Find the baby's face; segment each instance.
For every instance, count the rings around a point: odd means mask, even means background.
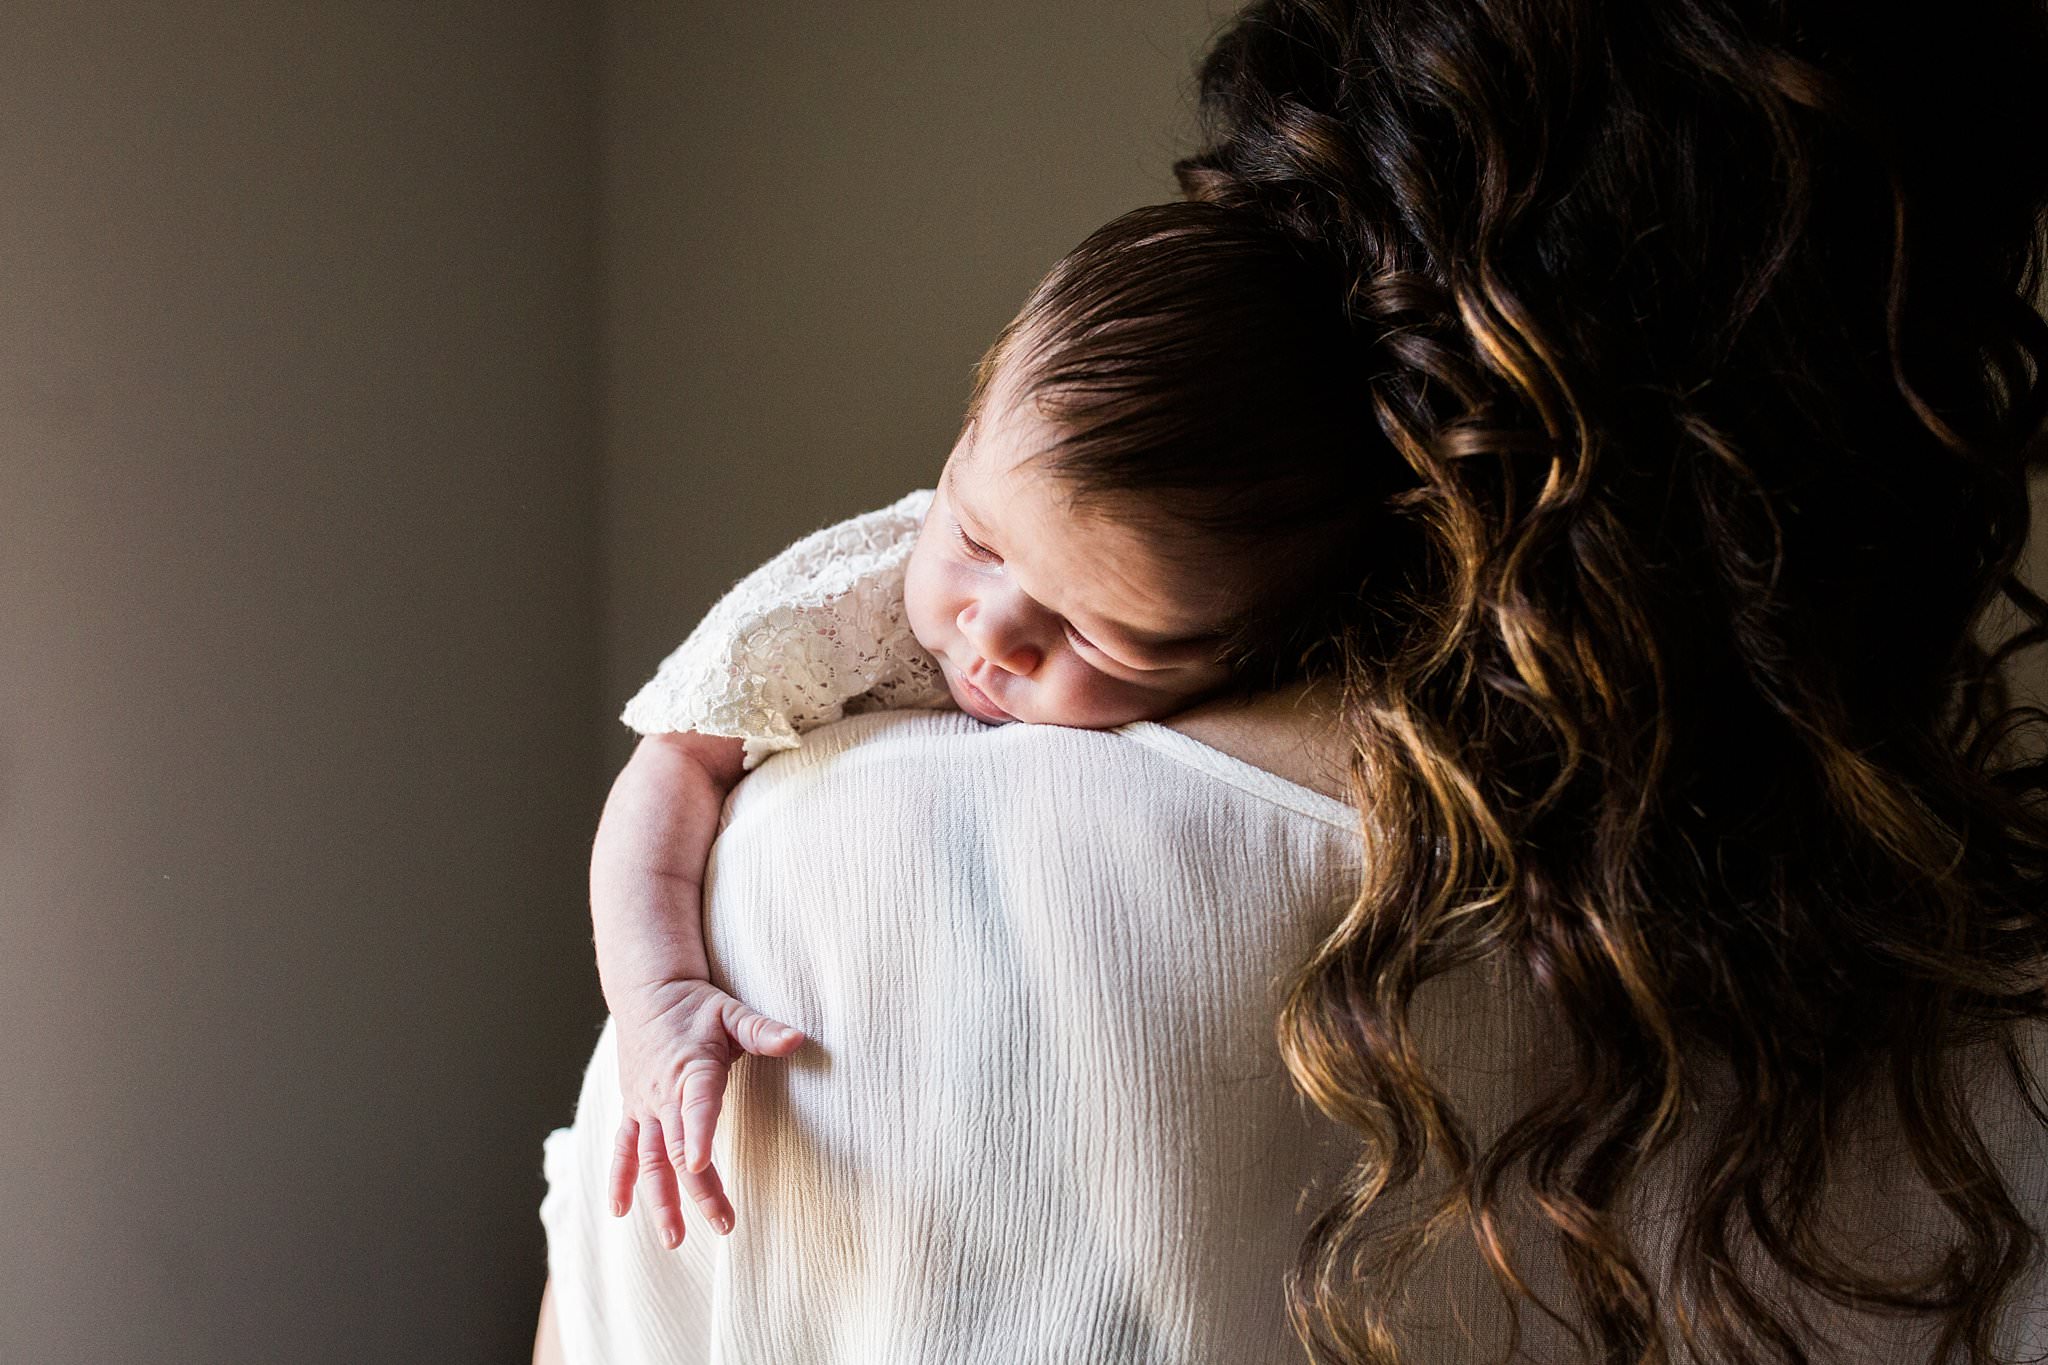
[[[913,634],[939,661],[952,696],[963,711],[989,723],[1026,722],[1099,729],[1173,714],[1228,680],[1228,669],[1213,660],[1217,630],[1233,603],[1217,584],[1194,584],[1151,551],[1137,534],[1105,521],[1072,517],[1058,505],[1055,485],[1025,460],[1048,444],[1048,429],[1037,415],[999,405],[993,395],[951,453],[907,565],[906,606]]]

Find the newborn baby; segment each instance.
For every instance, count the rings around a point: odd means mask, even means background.
[[[671,1249],[683,1238],[677,1182],[722,1232],[733,1216],[709,1157],[729,1065],[743,1052],[787,1056],[804,1038],[710,984],[700,915],[705,870],[725,799],[745,771],[814,727],[864,710],[952,706],[992,726],[1016,722],[1099,729],[1167,717],[1224,692],[1253,692],[1303,674],[1304,643],[1330,637],[1328,612],[1350,608],[1367,574],[1362,555],[1388,537],[1359,533],[1368,516],[1413,475],[1384,445],[1360,445],[1370,394],[1357,380],[1371,350],[1354,328],[1339,277],[1262,219],[1212,204],[1181,202],[1133,210],[1099,229],[1058,262],[982,359],[961,431],[935,489],[810,535],[756,570],[722,599],[628,705],[622,718],[645,737],[613,787],[592,849],[591,900],[600,978],[617,1027],[622,1114],[608,1194],[615,1214],[629,1210],[637,1177],[657,1231]]]

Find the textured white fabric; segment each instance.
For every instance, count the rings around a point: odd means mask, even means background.
[[[1273,1036],[1280,980],[1333,924],[1357,880],[1353,811],[1149,722],[1104,732],[1041,726],[988,727],[960,713],[884,712],[821,727],[737,786],[709,868],[706,935],[719,984],[813,1039],[789,1061],[741,1060],[733,1075],[714,1152],[739,1216],[734,1234],[720,1239],[692,1209],[682,1251],[662,1250],[639,1209],[620,1221],[602,1207],[604,1173],[620,1113],[613,1028],[608,1024],[587,1072],[574,1126],[547,1139],[544,1216],[567,1356],[572,1362],[719,1362],[770,1365],[1063,1361],[1105,1364],[1292,1361],[1279,1284],[1307,1223],[1296,1196],[1341,1165],[1330,1126],[1306,1116],[1279,1063]]]
[[[744,739],[744,767],[751,769],[770,753],[799,746],[801,733],[846,715],[881,709],[949,708],[953,705],[936,662],[914,639],[904,609],[904,568],[934,490],[921,488],[890,505],[818,530],[796,542],[734,584],[627,704],[620,719],[640,734],[689,731]]]
[[[619,1110],[613,1028],[607,1024],[588,1067],[573,1124],[546,1139],[544,1221],[564,1347],[571,1365],[1251,1365],[1301,1359],[1281,1316],[1281,1279],[1345,1155],[1346,1139],[1295,1099],[1272,1042],[1279,986],[1338,915],[1357,874],[1354,811],[1148,722],[1102,733],[1041,726],[986,727],[961,713],[886,712],[823,726],[737,787],[711,862],[706,927],[717,981],[814,1040],[790,1060],[743,1059],[735,1068],[714,1152],[739,1215],[729,1239],[714,1234],[692,1208],[682,1250],[662,1249],[640,1209],[616,1221],[602,1205]],[[1433,981],[1418,999],[1420,1039],[1483,1140],[1545,1085],[1560,1050],[1523,993],[1476,966]],[[1422,1269],[1402,1331],[1418,1365],[1460,1365],[1499,1357],[1506,1319],[1477,1259],[1456,1235]],[[1844,1176],[1843,1247],[1923,1263],[1940,1204],[1874,1151]],[[1990,1144],[2035,1226],[2048,1225],[2048,1155],[2013,1100],[1983,1108]],[[1914,1334],[1806,1302],[1806,1314],[1841,1347],[1815,1361],[1912,1361]],[[2004,1349],[2048,1348],[2048,1284],[2037,1264],[2031,1292],[2004,1323]],[[1539,1292],[1568,1306],[1563,1277],[1512,1217],[1502,1227]],[[1652,1249],[1669,1241],[1670,1186],[1649,1183],[1634,1223]],[[1523,1345],[1535,1360],[1579,1358],[1540,1313],[1525,1309]],[[2048,1030],[2027,1041],[2036,1066],[2048,1069]]]

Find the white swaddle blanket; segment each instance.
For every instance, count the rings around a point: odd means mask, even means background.
[[[659,1245],[641,1208],[614,1220],[603,1196],[620,1109],[611,1025],[592,1055],[573,1124],[546,1140],[544,1219],[562,1340],[571,1365],[1018,1365],[1262,1365],[1304,1358],[1285,1322],[1281,1281],[1352,1148],[1344,1133],[1304,1109],[1279,1063],[1273,1028],[1281,984],[1343,912],[1357,877],[1356,811],[1152,723],[1099,733],[1044,726],[987,727],[957,712],[875,712],[825,726],[765,763],[735,790],[711,866],[706,918],[715,977],[743,1001],[805,1030],[812,1041],[790,1060],[746,1058],[735,1067],[714,1152],[739,1220],[722,1239],[686,1203],[687,1239],[675,1253]],[[1528,1098],[1552,1049],[1505,987],[1464,974],[1432,984],[1420,1001],[1435,1054],[1467,1081],[1455,1094],[1497,1118]],[[1410,1331],[1421,1365],[1489,1359],[1504,1339],[1491,1285],[1472,1259],[1426,1271]],[[2048,1155],[2027,1149],[2015,1157],[2029,1208],[2048,1223]],[[1529,1311],[1524,1342],[1543,1359],[1574,1359]],[[2007,1335],[2048,1335],[2038,1298]]]

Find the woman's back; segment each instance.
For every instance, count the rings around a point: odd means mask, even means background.
[[[721,979],[805,1028],[816,1043],[786,1063],[750,1062],[735,1071],[718,1158],[741,1218],[727,1239],[694,1216],[682,1249],[668,1253],[642,1222],[595,1212],[619,1102],[609,1026],[591,1060],[574,1127],[549,1138],[544,1219],[567,1359],[636,1362],[1067,1360],[1111,1363],[1299,1361],[1280,1290],[1311,1216],[1333,1198],[1356,1141],[1304,1108],[1278,1062],[1271,1026],[1282,984],[1347,907],[1357,872],[1354,810],[1189,737],[1194,733],[1329,788],[1306,721],[1267,709],[1210,708],[1181,722],[1102,733],[1043,727],[986,728],[960,715],[880,712],[829,727],[741,784],[715,855],[707,925]],[[1477,965],[1431,980],[1418,998],[1419,1040],[1484,1138],[1551,1083],[1560,1052],[1524,986]],[[1498,1359],[1509,1327],[1469,1236],[1456,1229],[1422,1259],[1400,1327],[1413,1361],[1438,1365]],[[1939,1205],[1885,1165],[1888,1144],[1874,1141],[1837,1208],[1843,1251],[1897,1266],[1938,1225]],[[2032,1218],[2048,1215],[2048,1162],[2017,1113],[1985,1115],[1988,1139]],[[1634,1197],[1637,1243],[1653,1267],[1671,1228],[1683,1144]],[[1566,1279],[1530,1219],[1500,1227],[1534,1288],[1567,1306]],[[1810,1316],[1842,1349],[1815,1361],[1906,1358],[1902,1338],[1849,1334],[1808,1302]],[[2010,1350],[2048,1345],[2048,1288],[2037,1275],[2004,1332]],[[1525,1307],[1522,1342],[1535,1359],[1574,1359],[1565,1333]],[[1387,1212],[1433,1189],[1426,1178],[1385,1197]],[[2043,1031],[2033,1031],[2036,1066],[2048,1066]]]
[[[588,1072],[576,1128],[550,1139],[545,1213],[569,1359],[840,1362],[1065,1359],[1110,1362],[1296,1359],[1279,1286],[1307,1227],[1302,1192],[1348,1166],[1352,1146],[1293,1094],[1271,1030],[1284,980],[1348,906],[1356,881],[1355,814],[1343,804],[1155,724],[1102,733],[1042,726],[989,729],[960,714],[875,713],[815,731],[803,750],[768,762],[736,790],[713,860],[706,923],[718,977],[743,998],[804,1028],[814,1043],[786,1063],[748,1063],[734,1073],[717,1162],[741,1216],[729,1239],[693,1220],[682,1251],[668,1254],[638,1220],[585,1219],[618,1107],[608,1029]]]

